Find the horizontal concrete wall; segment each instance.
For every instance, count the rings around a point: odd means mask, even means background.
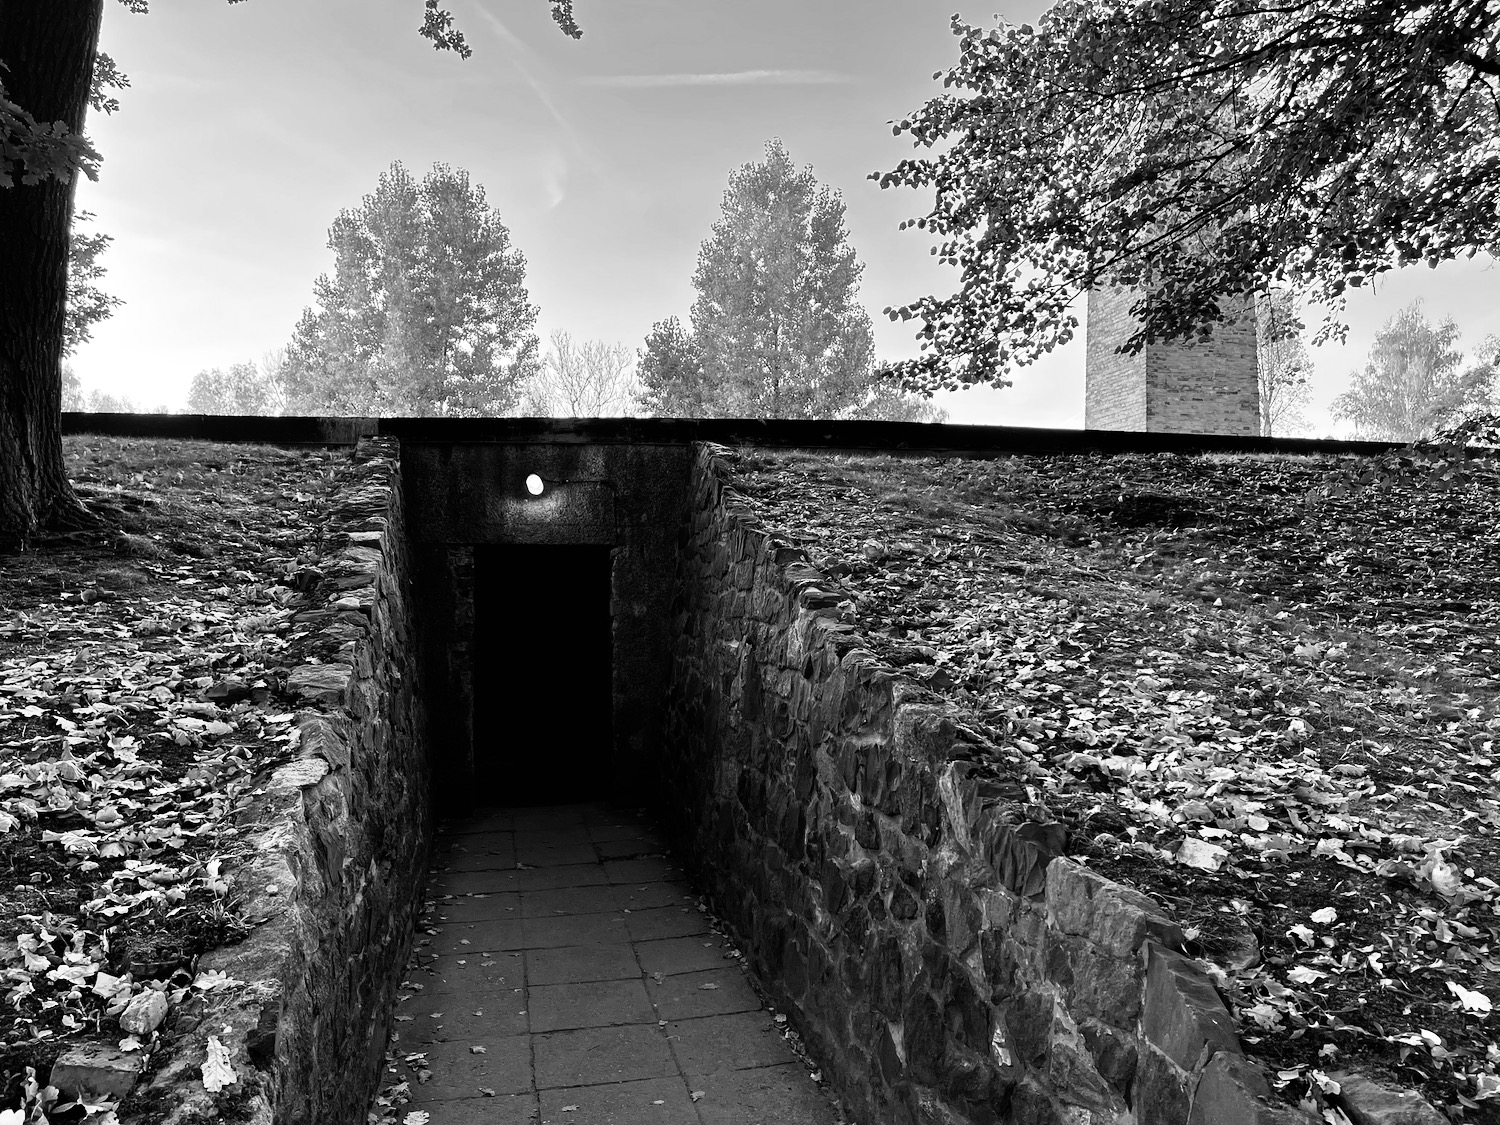
[[[1023,779],[1011,775],[964,719],[862,649],[854,625],[839,622],[835,596],[801,551],[736,505],[728,450],[703,447],[697,455],[673,617],[675,641],[661,802],[679,846],[762,980],[790,1013],[862,1123],[1105,1122],[1171,1125],[1302,1121],[1300,1113],[1272,1103],[1264,1077],[1244,1059],[1229,1014],[1199,966],[1179,952],[1183,934],[1157,904],[1066,857],[1066,832],[1028,801]]]
[[[198,969],[223,971],[233,981],[175,1009],[151,1079],[124,1104],[122,1122],[157,1125],[224,1119],[232,1102],[235,1120],[295,1125],[361,1125],[379,1079],[393,997],[406,963],[427,870],[432,828],[424,708],[396,442],[380,438],[361,445],[337,483],[331,505],[309,515],[320,522],[317,558],[296,577],[314,604],[293,618],[298,660],[285,684],[297,701],[295,755],[266,778],[262,795],[237,818],[247,858],[230,876],[244,916],[262,920],[244,942],[204,954]],[[201,1075],[211,1036],[221,1043],[238,1080],[217,1096],[205,1090]]]

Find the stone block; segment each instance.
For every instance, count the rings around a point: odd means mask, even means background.
[[[1310,1125],[1313,1119],[1275,1098],[1261,1069],[1242,1056],[1221,1051],[1212,1058],[1202,1072],[1195,1090],[1188,1125]]]
[[[80,1044],[68,1048],[53,1064],[49,1084],[56,1086],[64,1100],[122,1099],[130,1092],[143,1068],[145,1060],[141,1052],[126,1053],[105,1045],[93,1044]]]
[[[1188,1120],[1191,1104],[1190,1077],[1163,1054],[1148,1045],[1141,1053],[1135,1078],[1134,1094],[1131,1100],[1136,1116],[1138,1125],[1181,1125]]]
[[[1061,857],[1047,867],[1046,905],[1049,916],[1055,926],[1064,933],[1086,937],[1115,955],[1126,956],[1136,953],[1148,937],[1172,949],[1180,947],[1184,940],[1180,927],[1166,918],[1160,906],[1143,894],[1115,883],[1071,859]]]
[[[1117,1028],[1131,1027],[1140,1011],[1141,983],[1141,966],[1138,958],[1117,955],[1083,938],[1059,933],[1049,927],[1046,933],[1044,962],[1048,979],[1059,986],[1077,1017],[1096,1017]]]
[[[339,705],[343,700],[345,690],[349,683],[353,670],[352,665],[341,663],[331,663],[316,665],[304,665],[292,670],[287,679],[287,688],[302,701],[311,704]]]
[[[1346,1112],[1355,1125],[1445,1125],[1446,1118],[1414,1091],[1396,1090],[1358,1074],[1336,1073],[1330,1076],[1341,1084],[1340,1096]]]
[[[1203,970],[1189,958],[1151,943],[1147,948],[1147,977],[1143,1007],[1142,1034],[1174,1063],[1186,1071],[1195,1071],[1217,1050],[1242,1054],[1232,1018]]]
[[[1120,1093],[1124,1094],[1129,1088],[1137,1067],[1137,1049],[1134,1037],[1094,1019],[1084,1018],[1078,1021],[1079,1029],[1093,1058],[1096,1070]]]

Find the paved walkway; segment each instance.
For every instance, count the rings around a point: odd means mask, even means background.
[[[396,1010],[398,1079],[409,1079],[412,1102],[400,1108],[397,1121],[424,1110],[431,1125],[834,1125],[844,1120],[832,1095],[817,1084],[747,980],[747,971],[727,940],[714,933],[654,829],[640,815],[600,804],[493,810],[439,830],[425,925]]]

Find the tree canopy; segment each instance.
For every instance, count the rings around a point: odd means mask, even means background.
[[[233,364],[226,369],[217,367],[199,371],[192,380],[187,400],[188,413],[220,415],[255,415],[266,416],[280,414],[286,397],[279,381],[281,364],[284,360],[284,350],[268,356],[264,363],[246,362]]]
[[[1418,300],[1388,320],[1377,334],[1365,366],[1351,374],[1351,386],[1330,404],[1333,418],[1353,421],[1358,437],[1406,441],[1420,441],[1472,414],[1495,409],[1500,360],[1500,339],[1489,337],[1480,346],[1476,361],[1464,368],[1457,324],[1450,318],[1434,326],[1423,313]]]
[[[894,392],[878,395],[871,320],[857,298],[862,265],[847,240],[842,199],[815,179],[811,167],[797,169],[779,139],[767,143],[765,160],[746,164],[731,174],[718,221],[701,246],[693,282],[697,295],[691,313],[691,343],[679,338],[675,320],[656,325],[640,370],[653,410],[663,414],[795,418],[839,418],[887,408],[905,411]]]
[[[90,339],[93,326],[108,318],[123,302],[120,298],[106,293],[97,284],[107,270],[97,260],[113,239],[109,234],[84,232],[82,225],[95,217],[87,210],[76,213],[69,238],[67,293],[63,349],[63,356],[72,355],[77,348]]]
[[[336,256],[333,276],[321,275],[313,286],[319,309],[306,309],[294,332],[282,371],[289,413],[479,416],[506,414],[517,405],[524,383],[538,372],[538,342],[533,329],[537,315],[524,286],[525,258],[511,243],[509,231],[486,202],[483,186],[470,184],[467,173],[439,163],[418,183],[398,160],[380,177],[378,187],[357,209],[341,211],[330,229],[328,246]]]
[[[1285,284],[1324,310],[1316,341],[1341,336],[1345,291],[1402,264],[1438,262],[1494,247],[1500,235],[1500,46],[1494,0],[1418,5],[1402,0],[1306,0],[1285,6],[1230,0],[1060,0],[1034,26],[1005,23],[989,30],[954,19],[960,58],[942,77],[946,90],[893,127],[924,147],[952,143],[937,156],[910,159],[875,177],[881,184],[936,188],[936,206],[913,224],[941,238],[933,253],[962,273],[959,289],[949,297],[923,297],[889,316],[921,319],[922,356],[895,366],[905,385],[923,393],[981,383],[1006,384],[1006,373],[1069,340],[1078,323],[1069,306],[1085,290],[1110,283],[1137,287],[1139,329],[1127,346],[1201,336],[1223,317],[1221,299]]]

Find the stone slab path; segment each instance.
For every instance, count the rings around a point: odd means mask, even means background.
[[[396,1007],[396,1064],[386,1081],[408,1080],[411,1100],[395,1114],[398,1122],[458,1125],[839,1125],[845,1120],[835,1097],[809,1075],[816,1066],[801,1059],[748,980],[746,969],[728,940],[714,932],[659,835],[640,814],[603,804],[489,810],[440,828],[419,945]]]

